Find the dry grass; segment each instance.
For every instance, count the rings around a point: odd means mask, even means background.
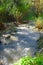
[[[37,19],[36,22],[36,28],[41,29],[43,28],[43,21],[41,19]]]

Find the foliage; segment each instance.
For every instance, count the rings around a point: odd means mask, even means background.
[[[22,58],[16,63],[13,65],[43,65],[43,54],[39,55],[37,55],[37,56],[33,58],[29,57],[24,57]]]
[[[25,15],[29,13],[29,10],[31,6],[31,3],[30,5],[28,0],[28,2],[25,0],[18,0],[15,5],[14,4],[11,10],[11,12],[14,16],[14,18],[15,16],[17,20],[21,20],[25,18],[23,17],[27,18],[24,16],[27,16]]]
[[[0,0],[1,1],[0,8],[0,22],[5,21],[6,21],[7,16],[9,16],[9,12],[12,7],[13,1],[11,0]]]
[[[40,17],[39,16],[36,20],[36,26],[38,29],[42,29],[43,27],[43,19]]]
[[[31,0],[0,0],[0,21],[6,21],[8,17],[10,18],[9,16],[11,16],[12,15],[17,21],[21,21],[21,20],[31,20],[31,19],[35,19],[35,17],[37,17],[39,15],[37,14],[37,6],[36,7],[34,5],[32,5],[32,1]],[[43,14],[43,8],[42,5],[39,3],[40,5],[38,7],[40,6],[41,10],[40,11],[41,14],[40,14],[40,16],[42,16],[43,17],[42,13]],[[42,0],[40,1],[42,3]],[[37,5],[37,2],[36,5]],[[39,1],[39,0],[38,1]],[[38,9],[39,9],[39,8]]]

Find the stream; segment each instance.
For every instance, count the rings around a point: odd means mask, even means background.
[[[38,31],[35,27],[36,26],[31,26],[30,24],[29,27],[27,23],[27,25],[21,24],[23,25],[19,25],[17,28],[17,32],[16,33],[12,32],[12,34],[6,33],[8,34],[3,34],[3,37],[1,38],[2,42],[2,45],[0,41],[0,59],[2,60],[3,64],[4,65],[13,65],[13,63],[14,63],[22,57],[26,56],[30,56],[34,57],[35,55],[36,50],[37,52],[37,40],[39,39],[40,35]],[[10,35],[10,38],[6,38],[5,40],[6,35]]]

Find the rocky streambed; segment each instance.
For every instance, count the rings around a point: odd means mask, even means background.
[[[19,59],[24,56],[30,56],[34,57],[35,53],[37,50],[37,40],[39,39],[40,35],[40,34],[37,28],[34,27],[36,26],[32,26],[27,24],[26,25],[22,24],[23,25],[19,25],[17,28],[17,32],[16,33],[12,32],[12,34],[6,33],[8,34],[3,34],[3,37],[1,39],[2,43],[0,43],[0,58],[1,62],[5,65],[10,65],[17,61]],[[6,39],[7,36],[11,36],[7,38]]]

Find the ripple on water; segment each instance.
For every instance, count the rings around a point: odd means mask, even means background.
[[[35,33],[33,29],[31,30],[32,27],[30,26],[30,28],[28,28],[24,26],[24,27],[21,26],[21,27],[18,27],[18,31],[16,35],[15,34],[11,35],[11,38],[9,39],[2,38],[2,42],[3,44],[0,45],[0,49],[1,51],[0,51],[0,54],[1,55],[3,60],[4,60],[4,63],[5,65],[11,65],[13,62],[16,62],[20,58],[24,56],[30,55],[29,56],[34,56],[34,53],[38,50],[36,48],[37,45],[35,45],[36,44],[36,41],[35,40],[37,40],[38,39],[39,34],[37,34],[37,31]],[[4,45],[4,43],[6,43],[6,45]],[[32,42],[29,44],[29,42]],[[14,41],[15,39],[16,41]],[[34,43],[33,45],[32,43]],[[23,46],[23,45],[25,45]],[[34,47],[33,46],[34,45]],[[15,48],[15,47],[17,47]],[[34,27],[33,28],[34,28]],[[15,36],[15,37],[14,36]],[[31,40],[31,41],[30,41]],[[34,40],[34,41],[33,40]],[[32,41],[33,41],[33,42]],[[3,50],[3,51],[2,51]]]

